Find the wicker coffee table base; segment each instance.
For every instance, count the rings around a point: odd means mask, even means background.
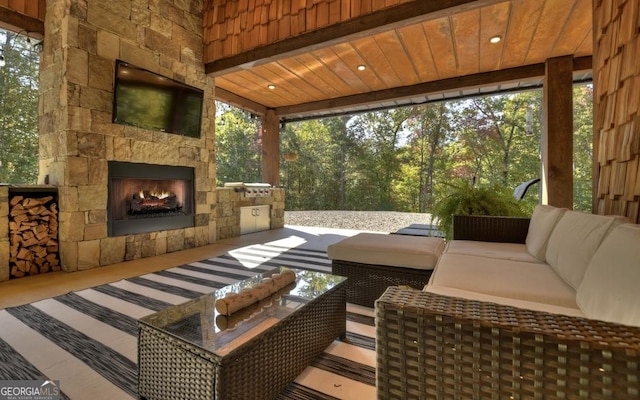
[[[299,310],[264,333],[257,336],[224,357],[219,357],[214,354],[146,325],[140,325],[139,340],[139,399],[153,400],[158,399],[210,400],[215,399],[272,399],[293,380],[328,346],[338,337],[344,338],[346,334],[346,302],[345,283],[335,289],[306,304]]]
[[[347,277],[347,302],[373,308],[375,302],[384,292],[390,286],[401,286],[405,285],[417,289],[422,289],[429,279],[434,270],[426,270],[392,266],[366,264],[341,260],[332,260],[332,274]]]

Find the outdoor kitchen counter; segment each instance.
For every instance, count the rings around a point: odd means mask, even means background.
[[[217,240],[238,236],[241,234],[240,225],[241,207],[269,206],[270,229],[278,229],[284,227],[285,190],[281,188],[269,188],[269,192],[267,196],[247,196],[245,191],[238,187],[216,187],[217,199],[216,205],[217,211]]]

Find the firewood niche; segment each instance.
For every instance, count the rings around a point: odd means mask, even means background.
[[[58,216],[57,195],[55,191],[42,192],[34,191],[11,190],[9,198],[9,259],[10,279],[33,275],[60,270],[58,235]]]

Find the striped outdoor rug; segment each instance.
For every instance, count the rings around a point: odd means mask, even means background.
[[[21,306],[0,310],[0,380],[29,380],[46,378],[59,381],[64,399],[85,400],[137,398],[137,319],[171,305],[180,303],[277,266],[286,266],[330,273],[330,262],[323,251],[283,247],[277,244],[259,244],[235,250],[222,256],[96,287]],[[278,399],[375,399],[375,362],[373,310],[348,304],[347,326],[348,332],[346,341],[337,340],[282,392]]]

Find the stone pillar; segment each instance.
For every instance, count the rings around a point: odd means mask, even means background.
[[[57,186],[59,195],[59,233],[61,262],[64,271],[75,271],[204,245],[216,240],[215,193],[215,111],[214,80],[204,73],[201,9],[181,0],[47,0],[44,47],[40,67],[39,136],[40,169],[39,182]],[[195,174],[195,227],[115,237],[109,237],[107,231],[108,161],[118,161],[193,167]],[[194,138],[112,123],[114,72],[117,59],[204,90],[204,101],[201,138]]]

